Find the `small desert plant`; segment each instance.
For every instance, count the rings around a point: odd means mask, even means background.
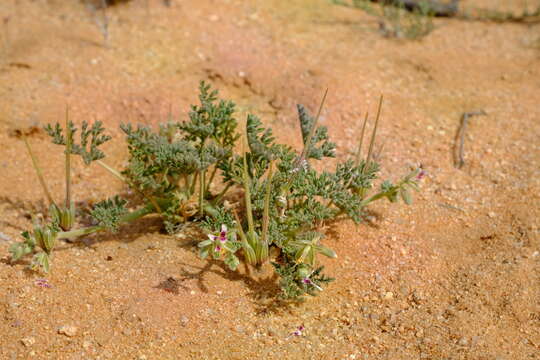
[[[335,4],[354,7],[362,10],[368,14],[378,19],[379,29],[383,36],[393,38],[419,39],[427,35],[434,29],[433,20],[433,13],[428,2],[422,1],[418,2],[418,7],[410,11],[406,10],[401,2],[397,1],[393,3],[389,1],[379,5],[372,5],[369,0],[352,0],[352,4],[341,0],[332,0]]]
[[[104,154],[99,147],[110,139],[99,122],[92,124],[82,123],[79,142],[75,141],[76,127],[67,117],[64,129],[58,124],[45,127],[54,144],[64,146],[66,169],[66,198],[63,206],[56,205],[49,192],[36,158],[27,143],[37,174],[51,205],[49,219],[45,224],[35,224],[33,232],[23,232],[24,240],[10,247],[13,262],[34,252],[32,267],[48,271],[54,244],[59,239],[73,239],[83,235],[107,230],[113,232],[119,231],[123,224],[152,213],[160,215],[166,230],[171,233],[178,231],[188,222],[196,222],[209,233],[208,239],[199,242],[200,256],[222,259],[233,272],[241,262],[257,267],[271,261],[279,277],[283,297],[296,299],[306,294],[315,294],[332,279],[322,274],[323,268],[318,261],[319,254],[336,259],[336,253],[322,242],[325,234],[321,231],[324,223],[344,216],[361,223],[366,205],[383,197],[395,203],[400,196],[408,205],[411,201],[410,189],[417,189],[417,182],[422,174],[419,169],[412,170],[395,185],[385,180],[378,191],[371,191],[380,166],[374,161],[373,150],[382,102],[382,97],[366,157],[361,152],[367,120],[366,115],[355,157],[338,163],[333,171],[317,171],[311,162],[335,157],[335,144],[329,140],[327,128],[317,125],[324,99],[316,116],[312,117],[302,105],[298,105],[298,117],[304,146],[299,154],[292,147],[276,142],[271,129],[266,129],[257,117],[248,115],[244,132],[237,133],[238,121],[234,118],[235,106],[232,102],[220,100],[210,86],[202,82],[199,88],[200,105],[192,106],[188,121],[163,123],[157,132],[143,126],[121,125],[126,137],[129,155],[126,168],[120,172],[103,162]],[[127,200],[117,196],[95,204],[89,214],[96,225],[73,229],[76,222],[76,210],[70,194],[71,155],[81,156],[85,164],[97,163],[122,180],[139,195],[140,205],[131,211],[126,208]],[[240,189],[243,197],[237,202],[229,193],[232,188]]]
[[[200,243],[202,258],[211,254],[216,259],[224,256],[225,261],[233,271],[240,261],[236,253],[241,252],[246,263],[258,266],[270,259],[281,279],[282,296],[295,298],[322,290],[322,286],[332,279],[323,275],[317,259],[319,254],[332,258],[338,257],[334,251],[321,243],[325,235],[319,230],[325,222],[345,216],[359,223],[363,218],[365,207],[373,201],[383,198],[396,202],[400,196],[408,205],[411,201],[410,189],[417,189],[417,182],[421,173],[419,169],[413,170],[397,183],[383,182],[380,189],[368,196],[380,166],[373,161],[373,151],[382,98],[367,154],[364,158],[361,152],[367,118],[364,123],[355,158],[338,163],[334,171],[316,171],[310,162],[335,157],[335,144],[329,141],[326,128],[317,125],[320,112],[313,118],[302,105],[298,105],[298,115],[304,146],[300,154],[287,145],[276,143],[271,130],[263,128],[261,122],[255,116],[248,116],[246,130],[247,143],[242,154],[231,157],[221,168],[224,182],[241,186],[244,190],[244,217],[240,218],[234,210],[232,216],[208,217],[203,225],[208,229],[222,229],[218,235],[210,234],[209,239]],[[277,249],[277,256],[271,260],[268,252],[270,247]]]

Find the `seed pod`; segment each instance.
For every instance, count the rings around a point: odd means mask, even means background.
[[[258,262],[257,261],[256,255],[254,250],[249,243],[245,242],[243,242],[244,255],[245,255],[246,260],[249,264],[254,265]]]
[[[307,278],[309,277],[311,273],[311,269],[309,265],[305,264],[300,264],[302,265],[299,265],[296,274],[297,272],[297,278],[302,279]]]
[[[59,212],[60,218],[59,216],[60,221],[59,224],[61,228],[65,231],[68,231],[73,227],[75,219],[75,210],[72,202],[72,206],[68,209],[61,209]]]
[[[50,229],[51,228],[46,228],[46,229],[42,231],[42,239],[44,247],[42,248],[48,253],[50,253],[54,247],[56,240],[56,232]]]
[[[44,238],[43,229],[40,227],[35,225],[33,235],[36,243],[40,248],[45,249],[45,246],[43,238]]]
[[[269,256],[269,252],[268,245],[266,242],[259,242],[257,246],[257,263],[261,264],[267,261]]]

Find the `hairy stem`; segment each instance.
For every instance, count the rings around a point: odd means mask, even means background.
[[[243,161],[243,182],[245,194],[246,215],[248,222],[248,227],[250,238],[254,240],[254,223],[252,211],[251,197],[250,186],[250,182],[247,165],[247,152],[244,152]],[[244,146],[245,144],[245,138],[244,140]]]
[[[272,184],[273,169],[274,161],[270,162],[269,171],[267,178],[266,190],[264,202],[263,220],[262,231],[262,235],[261,239],[262,243],[266,244],[268,240],[267,237],[268,233],[269,221],[269,212],[271,192]]]
[[[189,187],[189,192],[190,196],[195,193],[196,183],[197,185],[198,172],[194,173],[196,174],[191,175],[191,183]]]
[[[380,192],[362,201],[362,207],[366,206],[370,203],[374,201],[384,197],[386,194],[386,192]]]
[[[216,174],[218,169],[217,166],[215,166],[208,180],[206,185],[205,186],[205,192],[208,192]]]
[[[204,210],[203,205],[205,190],[205,177],[206,171],[202,170],[198,173],[200,173],[200,178],[199,197],[199,211],[201,218],[204,216]]]
[[[232,183],[228,183],[224,188],[216,197],[213,201],[214,204],[217,204],[221,202],[226,193],[232,185]]]
[[[66,105],[66,117],[65,121],[66,131],[66,141],[65,160],[66,190],[65,205],[66,209],[70,209],[71,205],[71,159],[72,139],[72,135],[71,128],[69,122],[69,109]]]

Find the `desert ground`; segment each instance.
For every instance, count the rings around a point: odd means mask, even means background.
[[[434,29],[427,36],[413,40],[383,36],[378,18],[357,9],[333,4],[326,0],[199,0],[134,0],[108,7],[106,14],[76,0],[5,0],[0,3],[0,169],[0,359],[463,359],[486,360],[540,359],[540,23],[536,22],[501,22],[434,17]],[[129,122],[155,127],[171,118],[182,121],[197,98],[197,85],[204,79],[237,104],[239,122],[252,112],[273,128],[278,138],[300,149],[301,141],[294,105],[301,102],[314,112],[326,88],[329,94],[320,120],[337,144],[339,158],[352,155],[365,111],[375,114],[380,94],[385,94],[378,140],[381,179],[397,179],[419,163],[427,173],[411,206],[381,202],[371,205],[368,221],[359,225],[344,220],[331,225],[325,242],[337,252],[338,259],[322,259],[328,274],[336,278],[324,291],[300,304],[284,304],[275,300],[278,289],[269,264],[258,271],[241,269],[235,272],[198,257],[196,233],[164,234],[157,218],[142,219],[114,234],[102,234],[59,245],[49,274],[27,270],[28,260],[11,264],[8,249],[31,224],[30,213],[46,213],[45,198],[20,135],[26,135],[36,152],[54,197],[61,199],[64,185],[63,155],[42,130],[43,125],[63,120],[68,105],[73,122],[102,120],[113,140],[106,145],[107,161],[120,169],[126,158],[126,148],[119,124]],[[73,192],[76,201],[90,204],[125,190],[124,184],[98,167],[75,160]],[[536,5],[532,1],[462,0],[459,6],[517,12]],[[481,110],[486,114],[470,118],[464,137],[463,167],[456,168],[453,154],[462,114]],[[39,286],[35,280],[45,278],[50,287]],[[301,336],[291,334],[303,325]]]

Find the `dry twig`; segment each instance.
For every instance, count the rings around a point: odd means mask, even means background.
[[[456,168],[460,169],[464,164],[464,140],[465,134],[467,127],[469,118],[473,116],[487,115],[484,110],[475,110],[477,111],[466,112],[462,114],[460,125],[457,131],[455,140],[456,138],[454,149],[454,164]]]

